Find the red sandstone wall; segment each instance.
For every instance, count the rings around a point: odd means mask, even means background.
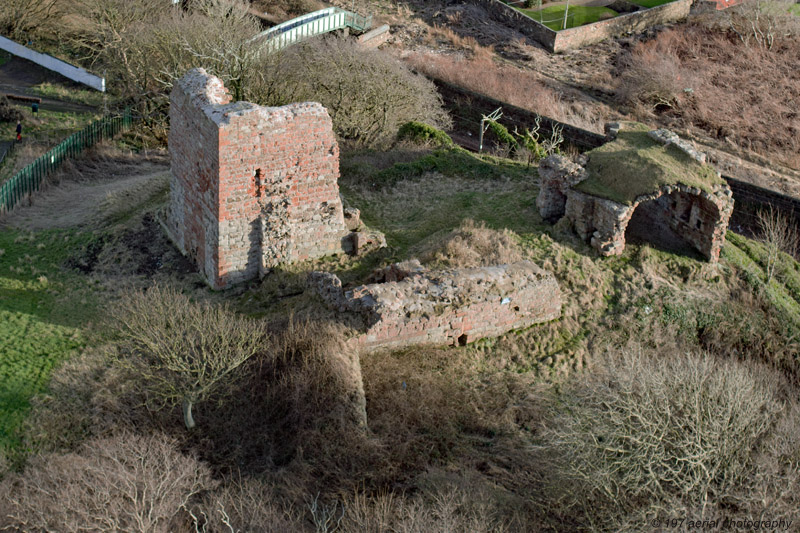
[[[171,95],[170,106],[170,129],[168,141],[171,163],[170,202],[167,215],[167,224],[170,235],[182,252],[194,260],[207,279],[212,280],[217,276],[217,257],[219,198],[218,176],[219,164],[218,151],[219,143],[217,125],[198,109],[203,106],[229,103],[230,97],[220,80],[203,80],[195,80],[191,83],[176,83]]]
[[[370,350],[426,344],[463,344],[487,337],[495,337],[508,331],[559,318],[561,309],[561,297],[557,282],[552,274],[527,261],[503,265],[463,269],[427,271],[416,260],[389,266],[393,281],[363,285],[343,293],[341,280],[331,273],[315,272],[309,276],[309,286],[332,307],[342,313],[356,313],[365,323],[367,331],[353,340],[358,347]]]
[[[366,333],[358,338],[359,345],[366,349],[386,349],[428,344],[453,345],[470,343],[482,338],[496,337],[512,330],[526,327],[558,318],[561,311],[560,293],[555,280],[525,288],[505,298],[499,296],[491,301],[473,303],[441,315],[399,316],[389,316],[369,328]]]
[[[293,104],[270,109],[245,102],[230,103],[220,79],[207,75],[202,69],[193,69],[177,83],[171,97],[171,123],[169,143],[172,166],[171,197],[167,225],[171,236],[182,250],[197,262],[212,287],[219,289],[259,276],[278,264],[305,260],[341,251],[341,240],[347,234],[338,189],[338,148],[328,112],[318,103]]]

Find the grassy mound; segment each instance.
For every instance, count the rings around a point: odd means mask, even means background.
[[[590,177],[577,185],[577,190],[625,204],[630,206],[638,196],[654,192],[664,185],[681,184],[711,192],[714,187],[725,183],[710,166],[701,164],[673,145],[664,146],[648,136],[646,129],[619,131],[617,139],[589,152],[589,161],[586,167]]]

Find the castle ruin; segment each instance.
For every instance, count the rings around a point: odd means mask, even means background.
[[[264,107],[246,102],[231,103],[231,96],[219,78],[209,75],[202,69],[192,69],[175,84],[170,99],[169,149],[171,161],[170,201],[165,224],[169,235],[183,253],[193,259],[212,288],[225,289],[236,283],[261,276],[277,265],[310,259],[341,252],[348,234],[338,189],[339,151],[327,110],[319,103],[296,103],[281,107]]]
[[[539,168],[541,183],[537,204],[542,218],[554,221],[564,217],[575,232],[603,255],[618,255],[623,252],[627,239],[634,235],[643,241],[670,246],[679,241],[689,245],[713,263],[718,260],[733,207],[732,191],[716,170],[706,163],[705,156],[669,130],[648,131],[638,124],[624,124],[609,128],[609,143],[586,153],[581,165],[559,155],[552,155],[542,161]]]

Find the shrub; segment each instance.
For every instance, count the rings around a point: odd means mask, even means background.
[[[103,531],[162,532],[175,531],[175,516],[195,495],[214,486],[208,468],[200,462],[177,451],[174,442],[161,435],[141,436],[126,433],[113,437],[89,441],[76,453],[43,455],[33,459],[23,473],[5,480],[2,493],[8,507],[6,525],[27,531],[38,530],[77,532],[90,530]]]
[[[56,24],[61,6],[57,0],[4,0],[3,8],[0,12],[0,34],[16,40],[23,40],[38,32],[46,33],[56,28]]]
[[[795,0],[745,0],[725,13],[729,27],[737,36],[745,46],[753,45],[771,50],[775,44],[783,39],[791,39],[800,35],[800,19],[791,12],[795,4]]]
[[[281,503],[276,496],[274,487],[261,480],[240,478],[229,481],[221,488],[204,496],[201,502],[190,508],[189,512],[196,530],[201,532],[244,531],[256,531],[263,533],[299,532],[304,530],[302,520],[292,508]]]
[[[359,147],[381,147],[394,140],[401,125],[411,121],[424,122],[436,128],[448,128],[451,120],[442,108],[441,100],[433,84],[420,75],[413,74],[406,66],[390,56],[377,50],[365,50],[352,41],[333,37],[324,37],[293,46],[279,54],[268,54],[254,71],[254,78],[250,80],[246,98],[264,105],[283,105],[293,102],[313,100],[325,106],[332,118],[334,129],[340,137]]]
[[[399,141],[407,140],[419,144],[429,144],[438,147],[452,147],[454,144],[449,135],[442,131],[427,124],[413,121],[404,124],[399,128],[397,136]]]
[[[602,529],[615,529],[649,511],[674,508],[680,504],[690,509],[723,504],[750,484],[760,444],[780,417],[782,405],[776,398],[775,383],[770,374],[733,361],[716,360],[712,357],[674,354],[651,356],[632,350],[618,356],[592,374],[568,387],[555,409],[544,440],[555,451],[557,467],[566,488],[560,493],[566,506],[576,509],[587,523],[603,524]]]
[[[141,386],[153,399],[162,404],[182,402],[186,427],[190,429],[195,425],[192,414],[192,405],[205,399],[231,381],[237,368],[259,351],[268,337],[263,323],[237,315],[226,306],[192,302],[188,297],[171,289],[155,286],[144,292],[130,293],[123,298],[116,313],[120,333],[121,363],[130,368]]]
[[[101,63],[106,70],[109,83],[122,97],[137,102],[148,121],[164,119],[167,111],[168,95],[173,83],[191,68],[202,67],[212,74],[220,77],[237,99],[241,97],[246,73],[252,66],[258,51],[248,40],[258,31],[258,25],[248,12],[249,3],[240,0],[225,2],[214,0],[193,0],[187,4],[187,9],[177,9],[170,3],[157,0],[76,0],[74,16],[82,22],[71,34],[71,44],[83,52],[93,64]]]
[[[681,62],[674,49],[662,44],[657,40],[640,44],[628,55],[621,60],[622,75],[616,94],[623,102],[635,107],[643,106],[651,112],[677,107],[683,102],[684,88],[692,87],[689,75],[682,67]]]
[[[21,111],[16,108],[11,106],[8,101],[6,97],[0,97],[0,122],[13,122],[20,121],[24,119],[24,115]]]

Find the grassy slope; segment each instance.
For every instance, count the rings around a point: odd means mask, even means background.
[[[23,142],[15,147],[15,151],[5,160],[0,168],[0,183],[4,182],[16,172],[73,133],[86,126],[99,117],[91,113],[83,113],[77,114],[40,109],[36,116],[32,114],[29,107],[16,105],[25,115],[23,122]],[[0,123],[0,139],[9,140],[15,139],[16,135],[15,131],[16,123]]]
[[[621,131],[615,141],[588,152],[589,160],[587,168],[590,177],[576,186],[578,190],[629,205],[640,195],[654,192],[664,185],[678,183],[710,191],[713,186],[724,182],[710,166],[702,165],[674,146],[664,146],[650,138],[645,131]]]
[[[66,231],[49,231],[29,234],[5,228],[0,233],[0,344],[0,378],[2,385],[0,392],[0,447],[13,446],[17,443],[17,433],[32,396],[43,391],[53,367],[80,349],[87,341],[80,327],[94,317],[94,302],[87,289],[87,280],[61,266],[65,260],[92,239],[92,235]]]
[[[610,8],[599,6],[570,6],[566,29],[596,22],[604,18],[611,18],[615,17],[619,14]],[[560,5],[546,7],[540,10],[520,9],[521,11],[535,20],[542,21],[548,28],[558,31],[562,29],[562,23],[566,6]]]
[[[526,256],[555,273],[565,299],[562,319],[497,338],[480,341],[464,349],[445,349],[447,357],[470,362],[475,375],[464,379],[502,379],[510,375],[526,375],[525,380],[559,380],[569,373],[583,369],[608,346],[622,345],[631,340],[658,346],[666,330],[694,347],[724,350],[756,349],[771,335],[769,350],[762,357],[781,349],[787,370],[795,371],[796,355],[784,348],[793,331],[800,329],[800,269],[788,258],[764,293],[769,306],[763,310],[733,294],[763,294],[762,248],[749,239],[732,235],[719,266],[643,246],[629,246],[621,257],[603,258],[569,233],[542,222],[535,206],[537,190],[535,170],[511,161],[482,158],[460,151],[435,151],[409,163],[394,164],[383,170],[363,159],[344,158],[340,184],[345,201],[362,209],[362,220],[386,233],[389,249],[360,258],[331,258],[278,271],[240,294],[218,295],[238,302],[239,309],[252,315],[286,316],[294,311],[319,311],[319,301],[303,292],[306,270],[321,267],[338,272],[345,282],[361,279],[375,266],[420,254],[467,218],[485,222],[491,227],[513,229]],[[86,343],[85,326],[95,315],[95,302],[87,279],[60,266],[95,237],[69,232],[43,232],[31,235],[10,231],[2,233],[0,265],[2,334],[13,354],[2,368],[7,395],[12,401],[0,420],[4,445],[17,443],[14,433],[25,414],[29,397],[44,388],[49,370]],[[443,350],[419,349],[417,359],[398,358],[400,376],[423,371],[425,357]],[[378,379],[371,369],[392,360],[397,355],[373,356],[364,361],[366,387]],[[775,324],[790,329],[775,334]]]
[[[107,94],[90,89],[77,89],[73,87],[68,88],[61,85],[45,82],[38,85],[31,87],[30,91],[39,96],[63,101],[83,104],[99,108],[103,105],[105,99],[110,98],[111,101],[107,103],[113,103],[113,97],[109,98]]]

